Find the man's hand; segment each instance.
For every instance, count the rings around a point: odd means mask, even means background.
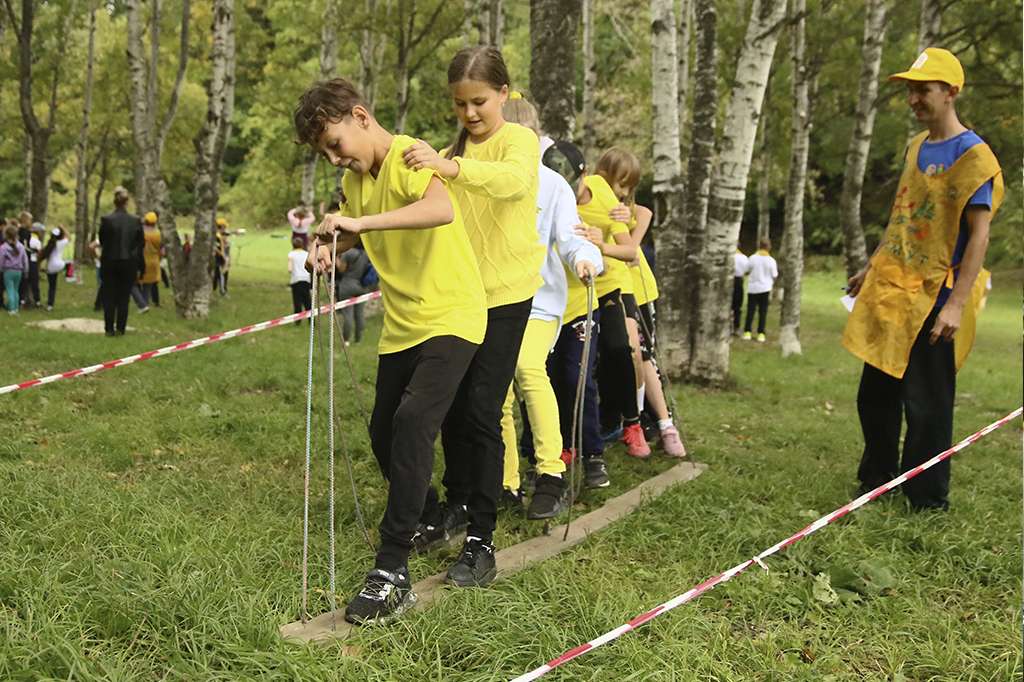
[[[620,203],[609,211],[609,216],[612,220],[628,224],[632,219],[632,213],[628,207],[622,203]]]
[[[581,260],[576,263],[575,270],[576,274],[583,283],[587,284],[592,283],[597,274],[596,266],[591,262],[587,260]]]
[[[948,300],[939,313],[930,334],[929,342],[932,346],[941,340],[949,342],[953,341],[954,335],[960,327],[963,309],[963,305],[952,300]]]
[[[869,262],[866,266],[853,276],[849,278],[847,290],[849,296],[853,297],[857,296],[863,284],[866,275],[871,266]]]
[[[450,159],[444,158],[427,143],[419,139],[415,144],[411,145],[403,151],[403,160],[410,169],[416,171],[427,168],[437,171],[442,177],[450,179],[455,178],[460,171],[458,163]]]

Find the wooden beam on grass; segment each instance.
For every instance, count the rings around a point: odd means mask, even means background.
[[[645,501],[656,498],[673,485],[692,480],[705,471],[707,464],[685,461],[607,501],[603,506],[573,520],[566,540],[562,541],[565,525],[552,528],[550,534],[536,537],[498,551],[495,556],[498,569],[497,580],[506,578],[532,565],[566,551],[615,521],[622,518]],[[295,643],[323,642],[346,639],[355,628],[344,620],[344,608],[322,614],[304,623],[298,621],[282,626],[279,631],[283,639]],[[412,585],[418,599],[409,610],[424,608],[441,595],[446,573],[438,573]],[[343,654],[354,653],[345,646]]]

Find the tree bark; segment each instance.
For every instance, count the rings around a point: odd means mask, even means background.
[[[758,247],[763,240],[770,238],[771,224],[770,201],[770,177],[772,168],[771,157],[768,142],[769,137],[768,128],[771,114],[768,106],[763,106],[755,143],[757,150],[756,154],[757,174],[757,201],[758,217],[756,242]],[[770,102],[771,75],[765,89],[764,102]]]
[[[594,22],[595,0],[582,0],[583,83],[582,102],[583,134],[582,144],[584,156],[588,165],[595,163],[597,159],[596,119],[595,100],[597,81],[597,76],[594,45]]]
[[[690,74],[690,56],[693,21],[693,0],[681,0],[679,11],[679,16],[677,37],[678,41],[677,51],[678,61],[677,75],[678,79],[678,99],[680,143],[682,155],[681,160],[681,169],[686,169],[690,137],[688,129],[689,124],[691,87]],[[681,183],[685,188],[685,175],[681,174]]]
[[[319,74],[321,80],[327,80],[334,77],[337,67],[337,0],[325,0],[321,25],[321,38],[319,64]],[[310,149],[306,152],[303,163],[303,169],[300,194],[302,205],[309,207],[314,207],[316,201],[315,194],[315,180],[318,155]]]
[[[488,22],[488,44],[489,44],[501,50],[503,45],[504,29],[504,5],[503,0],[487,0],[488,10],[487,16]]]
[[[729,369],[730,303],[732,288],[732,260],[739,232],[756,131],[768,77],[786,7],[785,0],[753,0],[749,19],[737,66],[735,80],[726,114],[721,143],[714,169],[708,210],[707,235],[702,252],[703,270],[699,284],[702,290],[694,357],[690,365],[690,376],[699,381],[714,384],[723,384]]]
[[[929,47],[935,46],[941,31],[942,8],[941,0],[921,0],[920,7],[918,38],[918,55]]]
[[[878,79],[887,23],[887,0],[867,0],[862,47],[862,61],[854,127],[847,151],[839,211],[840,225],[844,238],[844,258],[847,277],[851,277],[866,265],[867,258],[865,239],[861,221],[861,203],[864,179],[873,133],[874,120],[877,109]]]
[[[700,302],[701,254],[705,235],[711,172],[715,149],[717,110],[717,16],[715,0],[694,0],[695,34],[695,54],[692,141],[687,167],[687,179],[682,202],[682,227],[675,229],[660,230],[658,245],[659,278],[664,295],[659,299],[659,324],[664,331],[659,340],[663,369],[676,378],[685,376],[694,353],[697,313]]]
[[[530,0],[530,40],[531,46],[530,84],[539,112],[541,128],[554,139],[571,140],[574,132],[577,37],[582,11],[581,0]]]
[[[24,182],[22,196],[22,207],[27,210],[32,202],[32,171],[33,143],[32,136],[26,132],[23,137],[23,166]]]
[[[812,78],[806,56],[806,0],[792,0],[792,11],[794,22],[792,26],[792,85],[793,107],[791,127],[791,145],[785,209],[785,221],[781,252],[781,264],[784,295],[781,308],[780,342],[782,357],[802,354],[799,334],[802,295],[801,286],[804,259],[803,250],[803,214],[812,112],[809,94],[809,83]]]
[[[94,7],[90,7],[87,49],[86,74],[84,89],[82,123],[77,148],[75,203],[75,261],[80,264],[86,261],[86,257],[90,230],[88,204],[88,166],[87,157],[88,138],[92,105],[93,73],[96,21]]]
[[[204,318],[208,315],[212,285],[210,269],[214,248],[214,227],[217,214],[223,155],[230,135],[234,98],[235,68],[234,0],[214,0],[212,28],[211,72],[208,87],[207,113],[203,127],[196,141],[195,208],[195,230],[192,253],[186,266],[175,232],[169,252],[174,273],[185,272],[185,277],[176,277],[175,300],[179,314],[187,318]]]
[[[128,62],[131,92],[130,113],[135,152],[133,171],[133,187],[136,206],[140,212],[149,205],[148,187],[151,174],[149,170],[152,129],[148,127],[149,122],[146,61],[143,52],[143,42],[139,0],[126,0],[125,4],[127,19],[127,42],[126,51]],[[151,40],[156,40],[157,36],[151,36]]]
[[[369,27],[376,23],[377,4],[376,0],[365,0],[366,26],[361,32],[359,49],[360,61],[360,79],[359,83],[361,94],[373,110],[375,96],[376,54],[376,38],[373,30]]]
[[[653,192],[656,206],[664,202],[669,195],[677,196],[680,171],[679,118],[677,42],[673,0],[650,0],[651,24],[651,53],[652,81],[655,85],[652,94],[653,116]]]

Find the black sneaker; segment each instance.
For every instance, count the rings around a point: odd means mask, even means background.
[[[452,538],[464,532],[468,519],[465,505],[448,505],[447,502],[441,502],[437,520],[433,520],[429,523],[421,521],[413,538],[414,552],[423,553],[431,551],[448,543]]]
[[[458,560],[448,569],[446,583],[460,587],[485,586],[492,582],[496,575],[496,566],[494,556],[494,546],[475,537],[468,537],[464,544]]]
[[[408,575],[407,569],[403,567],[394,573],[375,568],[368,573],[364,587],[347,605],[344,617],[349,623],[360,625],[376,622],[381,622],[398,615],[410,607],[416,600]]]
[[[499,508],[503,508],[516,513],[521,513],[525,505],[525,496],[522,489],[512,490],[503,487],[501,496],[499,500]]]
[[[541,520],[553,518],[561,512],[563,503],[563,497],[567,487],[566,481],[562,478],[546,474],[542,474],[537,480],[535,491],[527,511],[527,519],[532,520]]]
[[[596,456],[584,459],[584,469],[585,467],[584,481],[585,487],[589,489],[604,488],[610,486],[610,481],[604,459],[601,457]]]

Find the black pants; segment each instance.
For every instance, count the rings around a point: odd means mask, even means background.
[[[740,327],[744,288],[744,281],[743,277],[734,277],[731,307],[733,326],[732,328],[734,333],[739,331]]]
[[[41,300],[40,289],[39,263],[30,261],[29,266],[28,276],[22,279],[20,287],[20,299],[30,306],[38,306]]]
[[[767,312],[769,302],[770,292],[762,293],[748,293],[747,298],[747,311],[744,332],[751,332],[755,308],[758,314],[758,333],[761,334],[765,333],[765,329]]]
[[[386,509],[380,525],[381,542],[374,566],[389,571],[405,566],[412,547],[412,539],[421,516],[433,469],[434,441],[477,349],[476,345],[455,336],[433,337],[411,349],[379,356],[375,402],[369,428],[372,449],[389,487]]]
[[[103,299],[105,331],[109,333],[115,331],[123,333],[126,329],[130,294],[138,273],[137,263],[130,260],[119,260],[102,263],[102,285],[101,290]]]
[[[513,378],[519,352],[532,304],[532,299],[489,309],[485,338],[466,372],[456,397],[442,427],[442,437],[446,468],[444,478],[447,499],[450,504],[466,504],[469,518],[467,533],[490,543],[496,525],[498,497],[502,486],[504,446],[500,426],[504,401]]]
[[[54,306],[55,302],[58,279],[63,275],[63,270],[56,273],[47,273],[48,290],[47,299],[47,305],[50,307]]]
[[[934,310],[926,320],[912,347],[908,365],[902,380],[891,376],[865,363],[857,398],[857,407],[866,444],[858,471],[858,478],[866,487],[873,488],[924,462],[952,446],[952,426],[956,375],[953,343],[939,340],[935,345],[929,344],[928,338],[938,312]],[[906,482],[902,487],[913,506],[921,508],[947,508],[951,462],[947,459]],[[905,414],[907,426],[901,463],[899,449],[902,424]]]
[[[293,307],[293,312],[298,313],[303,311],[312,309],[311,296],[311,283],[300,281],[291,284],[291,288]],[[295,324],[299,325],[302,321],[296,321]]]
[[[626,326],[626,311],[618,289],[599,298],[599,304],[601,325],[599,333],[597,379],[600,397],[601,427],[608,431],[618,425],[620,416],[627,425],[639,423],[639,414],[636,397],[637,393],[636,376],[632,358],[632,351]]]

